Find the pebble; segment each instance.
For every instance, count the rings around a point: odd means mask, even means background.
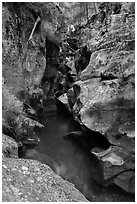
[[[34,180],[29,179],[28,181],[31,183],[34,183]]]
[[[37,180],[38,182],[44,180],[40,177],[38,177]]]
[[[24,166],[22,166],[22,170],[27,171],[28,171],[28,167]]]
[[[5,165],[3,165],[3,168],[7,169],[7,166]]]

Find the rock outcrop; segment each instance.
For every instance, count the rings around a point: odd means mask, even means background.
[[[3,157],[14,158],[18,158],[18,146],[14,139],[12,139],[12,138],[8,136],[3,134],[2,137],[2,153]]]
[[[3,202],[82,202],[80,201],[88,202],[85,198],[74,186],[57,175],[47,166],[36,161],[29,160],[5,158],[2,165],[3,167]]]
[[[93,31],[89,32],[95,37],[88,41],[88,47],[92,50],[94,46],[94,51],[91,56],[89,64],[82,72],[80,78],[76,83],[80,88],[80,93],[74,106],[72,111],[76,119],[92,130],[101,132],[113,146],[106,151],[100,153],[97,149],[93,149],[90,151],[99,158],[103,164],[104,168],[104,177],[107,185],[112,182],[119,186],[123,189],[128,192],[134,193],[135,161],[135,94],[135,22],[134,5],[131,3],[127,4],[128,8],[125,9],[125,5],[123,2],[121,13],[119,14],[113,14],[108,17],[108,30],[101,37],[99,29],[95,28],[95,24]],[[68,104],[67,95],[59,98],[61,100]]]
[[[2,201],[5,202],[79,202],[83,201],[84,202],[88,202],[84,196],[74,187],[74,185],[64,180],[59,176],[55,174],[49,166],[33,160],[22,159],[18,159],[17,149],[18,150],[16,142],[12,139],[5,135],[3,135],[3,151],[2,174]],[[6,140],[6,145],[5,143]]]
[[[30,9],[28,5],[20,2],[13,3],[11,2],[3,3],[2,12],[3,10],[3,25],[2,31],[3,43],[3,76],[6,80],[5,82],[11,89],[14,94],[16,94],[22,90],[26,90],[30,89],[36,85],[40,84],[44,71],[46,67],[46,59],[43,53],[41,45],[40,33],[37,32],[33,33],[32,39],[29,40],[30,35],[36,21],[35,10],[34,8]]]

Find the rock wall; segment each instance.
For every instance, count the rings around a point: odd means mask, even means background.
[[[107,30],[102,36],[100,30],[95,27],[92,30],[88,29],[89,34],[92,35],[92,39],[87,40],[87,44],[90,49],[94,50],[91,56],[89,64],[82,72],[79,80],[75,82],[80,88],[80,93],[74,106],[73,107],[73,113],[77,120],[92,130],[101,132],[113,146],[106,151],[101,153],[94,149],[90,151],[97,156],[101,160],[104,167],[104,176],[106,181],[112,181],[119,186],[128,192],[134,192],[134,183],[133,181],[135,177],[134,173],[135,163],[134,165],[135,160],[134,156],[135,144],[135,23],[134,4],[130,3],[122,3],[121,14],[113,14],[107,17]],[[68,103],[64,96],[59,99]],[[86,41],[84,38],[84,44]]]
[[[2,29],[3,61],[2,59],[3,67],[3,86],[8,87],[9,92],[15,96],[22,101],[22,115],[25,114],[29,116],[29,117],[38,118],[37,116],[42,112],[44,106],[48,108],[47,95],[50,93],[53,99],[53,94],[54,78],[56,77],[57,73],[59,46],[58,42],[55,36],[55,32],[54,17],[52,14],[48,14],[49,10],[51,10],[54,4],[30,2],[31,3],[19,2],[7,2],[2,4],[2,16],[3,20]],[[3,113],[3,119],[6,115],[8,119],[9,118],[6,107]],[[13,104],[12,99],[9,103]],[[5,89],[3,89],[3,94],[5,93]],[[53,21],[49,18],[53,17]],[[30,128],[26,124],[26,128]],[[17,133],[17,137],[21,137]],[[43,98],[45,99],[43,104]],[[9,97],[10,99],[9,95],[5,100]],[[20,121],[20,116],[18,118]],[[51,99],[50,102],[51,105]]]
[[[33,34],[31,42],[30,43],[29,38],[37,18],[36,17],[36,13],[34,9],[31,9],[24,3],[19,2],[15,3],[10,2],[8,3],[3,3],[2,11],[3,11],[2,17],[3,19],[2,29],[3,61],[3,76],[6,80],[5,83],[11,88],[12,92],[16,94],[23,89],[28,90],[35,85],[39,85],[45,69],[46,67],[46,59],[44,55],[40,44],[41,40],[39,30]]]

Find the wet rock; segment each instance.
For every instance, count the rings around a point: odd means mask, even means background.
[[[3,197],[2,195],[3,202],[58,202],[70,202],[83,201],[87,202],[87,201],[83,195],[76,189],[75,189],[73,185],[68,182],[63,180],[62,178],[55,174],[53,172],[49,167],[36,161],[19,159],[11,159],[5,158],[2,165],[3,169],[3,184],[2,191]]]

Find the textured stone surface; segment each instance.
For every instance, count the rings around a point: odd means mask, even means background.
[[[101,132],[105,135],[110,143],[117,146],[110,149],[112,150],[103,157],[98,157],[103,163],[105,180],[112,179],[115,183],[126,191],[131,192],[128,187],[131,183],[132,192],[134,192],[133,172],[135,167],[134,163],[135,163],[134,155],[135,149],[135,24],[134,5],[131,3],[123,3],[121,13],[116,15],[110,15],[108,19],[108,31],[103,36],[99,36],[99,31],[94,35],[94,28],[91,32],[93,35],[92,41],[88,40],[87,42],[90,49],[94,47],[95,51],[92,53],[89,64],[82,72],[79,80],[75,83],[80,86],[81,91],[76,103],[73,107],[74,116],[77,116],[77,121],[81,120],[82,123],[92,130]],[[128,173],[124,185],[123,171],[127,171]],[[119,173],[119,175],[114,181],[112,177]],[[96,156],[103,154],[103,152],[99,152],[99,154],[95,152]],[[129,15],[126,15],[127,11]],[[121,174],[121,180],[119,179]]]
[[[63,180],[62,178],[55,174],[53,172],[49,167],[36,161],[29,160],[15,159],[11,159],[5,158],[4,157],[2,166],[3,168],[3,175],[2,173],[3,181],[3,186],[2,190],[3,194],[2,201],[5,202],[78,202],[83,201],[87,202],[87,201],[83,195],[76,189],[75,189],[73,185],[68,182]]]
[[[3,134],[2,137],[2,153],[4,157],[14,158],[18,158],[18,147],[16,142],[15,141],[15,140],[8,136]]]
[[[3,192],[2,194],[3,198],[3,202],[27,202],[25,201],[32,202],[43,202],[41,201],[47,202],[51,201],[55,202],[78,201],[87,201],[85,197],[76,189],[75,190],[74,185],[64,180],[59,176],[54,173],[48,166],[32,160],[28,160],[18,159],[18,148],[17,144],[13,139],[8,136],[3,134],[2,139],[2,149],[3,157],[2,174],[3,178],[2,187]]]
[[[17,93],[24,88],[25,89],[33,87],[36,85],[40,84],[44,71],[46,67],[46,61],[45,57],[42,52],[40,46],[40,41],[41,41],[39,33],[35,33],[32,37],[31,42],[29,42],[29,37],[35,22],[35,19],[29,8],[22,4],[15,4],[13,7],[12,3],[8,3],[3,5],[2,10],[2,22],[3,20],[2,26],[2,30],[3,58],[2,62],[3,64],[3,77],[6,79],[5,82],[11,89],[12,93]]]
[[[91,50],[94,48],[94,52],[91,56],[90,62],[86,69],[81,74],[80,80],[75,84],[79,85],[81,90],[76,103],[71,110],[78,119],[84,124],[91,129],[103,133],[114,146],[105,152],[94,152],[96,156],[100,159],[103,164],[105,181],[109,183],[109,181],[113,182],[127,192],[134,193],[134,165],[135,161],[134,157],[135,141],[135,72],[135,24],[134,3],[128,3],[123,3],[121,13],[116,15],[110,15],[108,19],[108,31],[103,35],[100,34],[101,25],[97,22],[92,29],[86,28],[81,37]],[[56,67],[58,63],[56,59],[53,63],[46,62],[45,58],[39,49],[39,35],[35,34],[33,37],[31,46],[27,47],[27,42],[30,32],[26,32],[32,29],[35,21],[32,15],[27,11],[25,14],[30,17],[31,22],[25,19],[23,30],[23,34],[20,39],[24,49],[18,50],[18,46],[19,40],[13,27],[16,26],[17,17],[15,15],[12,19],[9,8],[3,7],[3,69],[4,77],[8,80],[4,82],[9,85],[15,85],[11,88],[13,92],[18,92],[24,85],[29,87],[34,83],[39,83],[40,81],[46,66],[49,68],[45,72],[48,79],[44,84],[44,92],[46,96],[53,88],[51,78],[54,78],[57,72]],[[11,185],[11,188],[7,187],[8,190],[4,190],[4,199],[7,201],[19,201],[21,195],[17,187]],[[52,110],[56,110],[50,99],[45,105],[49,108],[43,113],[46,114]],[[55,198],[55,194],[48,198],[41,198],[45,201],[55,200],[56,201],[60,201],[59,197]],[[26,201],[34,201],[32,197],[29,196],[29,191],[27,195]],[[9,28],[10,32],[8,37],[6,30],[6,25],[10,24]],[[13,190],[15,197],[11,194],[6,192]],[[11,164],[8,163],[9,167],[4,166],[5,169],[9,169]],[[70,65],[74,68],[73,61]],[[54,75],[48,78],[48,74]],[[51,93],[51,99],[53,99],[53,93]],[[41,199],[38,194],[38,202]],[[62,195],[60,199],[66,199]],[[6,156],[11,155],[6,152]],[[29,168],[24,165],[24,169]],[[24,33],[27,34],[24,39]],[[17,159],[12,163],[16,163]],[[20,178],[16,180],[19,182]],[[34,78],[34,72],[36,75]],[[65,101],[67,101],[64,96]]]

